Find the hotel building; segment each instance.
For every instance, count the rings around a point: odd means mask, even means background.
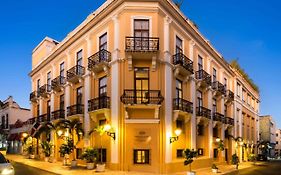
[[[240,158],[245,154],[247,148],[256,144],[258,137],[257,128],[258,121],[259,95],[235,68],[231,67],[224,59],[202,35],[196,27],[180,10],[171,0],[107,0],[101,7],[87,17],[74,31],[70,32],[64,40],[60,42],[47,37],[32,51],[32,70],[29,74],[32,82],[32,91],[30,95],[31,107],[35,125],[48,121],[55,123],[60,119],[80,119],[86,135],[78,143],[80,150],[90,146],[100,148],[100,137],[96,133],[88,134],[94,127],[106,123],[112,126],[111,137],[106,135],[102,137],[104,158],[107,168],[114,170],[139,171],[158,173],[164,173],[188,170],[184,167],[182,151],[186,148],[199,150],[199,156],[193,164],[194,168],[210,167],[213,162],[221,163],[230,162],[231,156],[239,149]],[[61,160],[58,151],[60,144],[64,142],[52,133],[51,140],[55,145],[55,158]],[[237,145],[230,136],[245,138],[245,145]],[[218,138],[224,141],[225,151],[218,151]],[[243,101],[242,96],[244,92],[249,100]],[[181,129],[181,135],[175,135],[176,129]]]

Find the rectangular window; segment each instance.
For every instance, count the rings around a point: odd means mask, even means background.
[[[213,82],[216,82],[217,78],[217,72],[215,68],[213,68]]]
[[[202,92],[198,90],[197,93],[197,107],[199,107],[203,106],[203,103]]]
[[[99,37],[99,50],[107,50],[107,33],[103,34],[103,35]]]
[[[224,84],[226,91],[228,87],[227,83],[228,85],[228,81],[225,77],[224,80]]]
[[[106,96],[107,96],[107,76],[105,76],[99,79],[99,97]]]
[[[245,102],[246,101],[245,98],[246,91],[243,89],[242,90],[242,100]]]
[[[145,38],[149,37],[149,20],[147,19],[135,19],[134,22],[134,36],[136,37]]]
[[[48,122],[50,120],[51,112],[51,103],[49,99],[47,102],[47,116]]]
[[[176,50],[175,48],[176,54],[181,53],[183,52],[182,41],[177,35],[176,38]]]
[[[214,128],[213,129],[213,137],[218,137],[218,128],[216,127]]]
[[[135,75],[135,90],[136,92],[135,97],[136,95],[135,102],[138,104],[148,103],[149,102],[149,98],[147,98],[149,95],[149,68],[136,68],[134,69]]]
[[[199,54],[198,56],[198,70],[202,70],[203,68],[203,59]]]
[[[47,91],[50,92],[51,90],[51,71],[47,73]]]
[[[60,104],[60,110],[64,110],[64,94],[63,94],[61,96],[60,94],[59,104],[60,102],[59,106]]]
[[[238,82],[237,84],[237,85],[236,89],[237,87],[236,92],[238,97],[240,97],[240,90],[241,86]]]
[[[41,85],[40,82],[40,79],[38,79],[37,82],[37,90],[38,92]]]
[[[98,150],[99,155],[98,153],[98,160],[96,161],[101,162],[106,162],[107,161],[106,156],[107,158],[107,152],[105,148],[101,149],[100,147]]]
[[[182,81],[181,81],[177,79],[176,80],[176,98],[178,99],[182,99],[183,98],[182,85]]]
[[[176,154],[177,158],[183,158],[184,157],[183,152],[185,150],[181,149],[177,149]]]
[[[176,122],[176,128],[178,129],[182,129],[183,130],[184,125],[184,121],[182,120],[177,119]]]
[[[203,136],[204,134],[204,125],[198,124],[197,127],[197,132],[198,136]]]
[[[134,164],[149,164],[150,156],[150,150],[146,149],[138,149],[133,151],[134,153]]]
[[[213,99],[213,113],[215,114],[217,111],[217,100],[215,99]]]
[[[82,66],[82,57],[83,59],[82,55],[82,51],[84,50],[79,50],[81,51],[77,52],[77,61],[76,65]]]
[[[214,158],[218,158],[218,149],[214,149]]]
[[[64,77],[64,74],[65,66],[63,61],[60,65],[60,76],[63,77]]]
[[[82,87],[80,87],[76,89],[76,104],[82,104]]]

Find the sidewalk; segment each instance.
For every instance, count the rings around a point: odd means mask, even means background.
[[[88,175],[97,174],[94,170],[87,170],[84,166],[80,166],[76,169],[72,169],[68,166],[62,166],[62,162],[51,163],[32,159],[28,159],[20,155],[7,155],[7,158],[12,161],[23,164],[40,169],[53,173],[61,175],[79,175],[86,174]],[[153,173],[148,173],[132,172],[116,171],[106,170],[106,172],[101,173],[97,173],[100,175],[156,175]],[[219,174],[226,174],[231,172],[236,171],[234,165],[220,165],[218,166],[219,170]],[[213,173],[212,173],[210,168],[202,168],[204,169],[200,169],[196,170],[196,175],[206,175],[215,174]],[[253,166],[253,162],[246,162],[244,163],[239,165],[239,169],[249,168],[249,167]],[[179,172],[181,173],[168,174],[171,175],[186,175],[186,172]]]

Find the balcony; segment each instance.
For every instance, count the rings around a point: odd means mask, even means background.
[[[229,117],[226,117],[225,120],[225,124],[227,124],[233,126],[234,126],[234,119]]]
[[[84,105],[82,104],[77,104],[75,105],[74,105],[67,107],[67,117],[76,118],[78,115],[78,118],[82,115],[84,114]]]
[[[78,65],[77,65],[73,67],[67,71],[67,80],[68,82],[76,84],[76,83],[80,82],[82,78],[85,73],[85,67]]]
[[[43,115],[38,116],[36,120],[38,123],[42,123],[50,121],[50,119],[47,114],[43,114]]]
[[[207,119],[211,119],[211,110],[206,108],[202,106],[198,107],[196,109],[196,115],[199,117],[203,117]]]
[[[122,96],[121,97],[121,102],[127,105],[142,104],[149,105],[147,104],[156,105],[161,105],[164,99],[162,95],[160,90],[124,90],[124,92]]]
[[[32,125],[36,122],[37,118],[38,117],[35,117],[31,118],[24,122],[23,125]]]
[[[98,73],[102,71],[103,71],[107,72],[109,67],[109,63],[111,62],[111,53],[106,50],[102,49],[104,50],[101,50],[90,57],[88,59],[88,70],[95,72],[93,73]]]
[[[207,88],[212,85],[211,81],[211,77],[207,72],[202,69],[198,71],[197,71],[195,75],[196,80],[198,81],[197,84],[197,88]]]
[[[225,123],[225,119],[224,115],[217,112],[215,113],[213,113],[213,121],[224,123]]]
[[[192,115],[193,111],[193,103],[183,99],[179,98],[175,98],[174,100],[173,98],[173,110],[179,110],[184,112],[191,113]]]
[[[126,52],[158,52],[159,50],[159,38],[155,37],[126,37]]]
[[[30,93],[30,101],[33,102],[37,102],[38,96],[38,95],[37,91],[32,91],[34,92]]]
[[[194,73],[193,68],[193,61],[192,61],[186,56],[182,53],[178,53],[172,56],[173,60],[172,59],[173,63],[175,70],[174,69],[175,73],[176,76],[180,74],[181,76],[186,77],[187,77],[193,74]]]
[[[65,110],[61,109],[54,111],[51,113],[51,119],[52,121],[61,119],[65,119]]]
[[[38,96],[46,98],[48,97],[50,92],[51,92],[51,85],[46,84],[40,87],[38,92]]]
[[[225,90],[225,86],[221,83],[218,81],[216,81],[212,83],[212,88],[214,91],[213,95],[216,96],[220,96],[225,95],[226,91]]]
[[[55,79],[53,79],[51,83],[52,89],[53,90],[57,92],[63,91],[62,90],[63,88],[66,83],[66,81],[65,77],[61,76],[56,77]]]
[[[231,90],[227,90],[225,95],[226,97],[226,103],[230,103],[234,101],[234,94]]]
[[[89,112],[98,110],[103,109],[109,109],[110,107],[110,97],[104,96],[100,96],[102,97],[98,97],[94,99],[88,101],[89,106],[88,109]]]

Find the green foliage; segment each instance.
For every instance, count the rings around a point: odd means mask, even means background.
[[[2,147],[1,146],[0,151],[6,151],[8,149],[6,147]]]
[[[219,168],[215,165],[217,164],[212,164],[212,169],[217,169]]]
[[[248,160],[252,162],[256,161],[257,158],[255,154],[249,154],[248,159],[250,159]]]
[[[82,155],[82,159],[86,160],[88,164],[89,163],[95,163],[97,159],[98,155],[98,150],[93,148],[87,148],[83,154]]]
[[[193,161],[193,159],[197,157],[198,153],[198,151],[196,151],[192,149],[193,150],[187,149],[186,149],[183,151],[185,159],[184,164],[185,166],[190,165],[190,172],[191,170],[191,164]]]
[[[231,61],[230,62],[231,67],[237,70],[242,76],[251,86],[252,88],[258,92],[259,92],[259,88],[249,76],[245,71],[239,64],[237,59],[235,59]]]
[[[75,148],[74,143],[72,139],[68,138],[66,142],[67,143],[62,144],[60,147],[59,153],[64,157],[67,153],[68,155],[72,153]]]
[[[218,143],[218,150],[220,151],[224,151],[225,147],[224,148],[224,143],[221,139]]]
[[[42,150],[43,148],[43,152],[45,155],[45,157],[50,157],[52,148],[53,145],[51,143],[47,141],[43,141],[41,144]]]
[[[233,154],[232,157],[231,163],[234,165],[238,165],[239,163],[239,156],[238,158],[237,154]]]

